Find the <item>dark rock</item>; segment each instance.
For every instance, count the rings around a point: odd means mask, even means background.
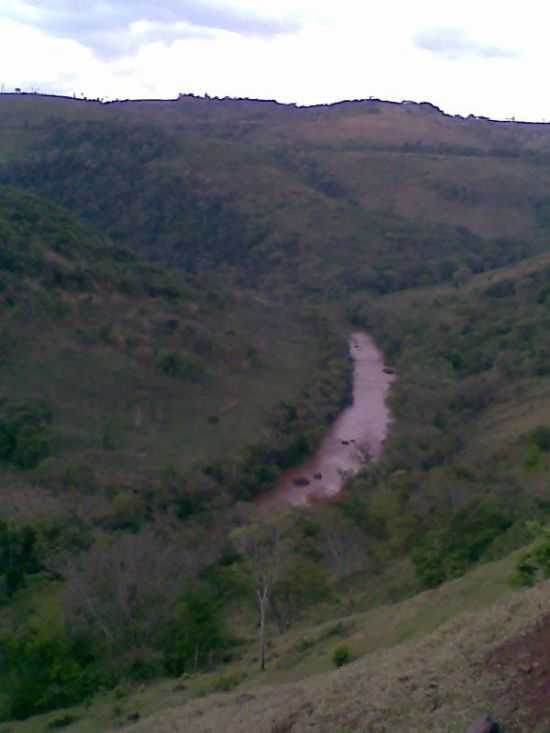
[[[321,480],[323,476],[322,473],[316,473],[315,472],[314,477],[316,480]]]
[[[501,733],[501,730],[498,724],[489,716],[484,716],[484,717],[475,722],[467,729],[466,733]]]
[[[395,370],[389,367],[387,367],[383,369],[384,373],[392,375],[395,374]]]
[[[141,717],[139,712],[135,712],[130,714],[127,716],[127,721],[132,722],[137,722],[140,718]]]
[[[300,477],[293,480],[294,485],[299,486],[306,486],[310,484],[310,482],[307,478],[303,477]]]
[[[349,445],[349,441],[345,440],[341,440],[341,444],[346,446]]]

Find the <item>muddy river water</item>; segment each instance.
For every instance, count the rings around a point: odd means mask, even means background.
[[[395,377],[390,369],[385,367],[382,355],[369,335],[363,332],[356,332],[350,336],[350,352],[354,363],[353,382],[353,403],[341,413],[325,435],[317,452],[305,463],[284,473],[275,489],[263,497],[259,502],[261,506],[270,507],[284,504],[303,505],[313,500],[332,498],[340,492],[347,479],[356,474],[367,461],[374,461],[380,456],[391,418],[386,399],[389,388]]]

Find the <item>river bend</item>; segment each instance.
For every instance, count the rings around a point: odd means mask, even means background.
[[[354,363],[353,378],[353,400],[351,405],[343,410],[326,434],[315,454],[307,462],[284,473],[275,489],[260,499],[260,505],[268,507],[279,505],[304,505],[315,499],[326,499],[336,496],[342,489],[346,481],[360,470],[365,462],[377,460],[381,453],[391,419],[391,415],[386,402],[388,390],[394,378],[393,371],[385,366],[382,355],[370,336],[364,332],[354,332],[350,338],[350,352]]]

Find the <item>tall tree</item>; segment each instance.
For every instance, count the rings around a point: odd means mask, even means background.
[[[286,567],[289,555],[289,546],[285,535],[286,523],[281,519],[265,520],[263,518],[232,532],[232,540],[235,548],[244,558],[248,566],[252,581],[252,585],[258,609],[259,619],[260,669],[265,671],[266,655],[266,626],[270,603],[274,586]]]

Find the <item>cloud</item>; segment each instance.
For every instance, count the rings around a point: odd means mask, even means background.
[[[221,30],[241,35],[267,38],[299,30],[296,23],[271,16],[262,15],[223,4],[221,0],[163,0],[155,4],[149,0],[8,0],[8,7],[3,9],[0,14],[20,23],[24,23],[55,37],[72,39],[91,49],[101,58],[115,58],[133,54],[143,45],[154,42],[169,43],[176,40],[214,38]]]
[[[483,43],[470,38],[463,29],[455,27],[434,27],[418,31],[414,37],[414,43],[418,48],[453,59],[471,56],[489,59],[500,58],[514,58],[519,54],[516,50]]]

